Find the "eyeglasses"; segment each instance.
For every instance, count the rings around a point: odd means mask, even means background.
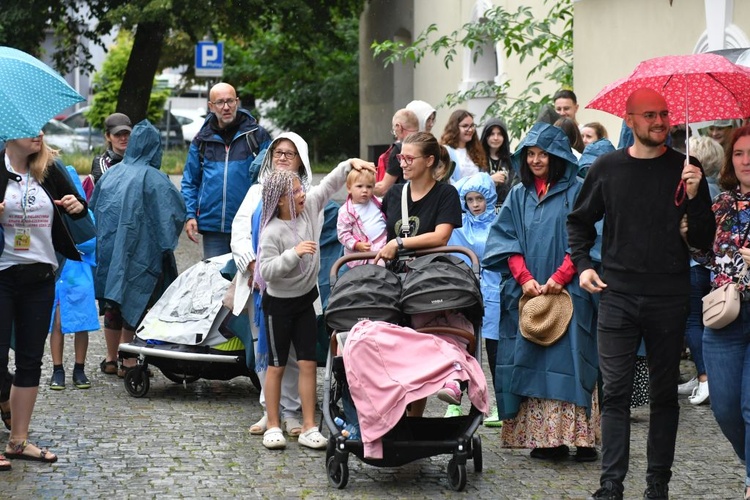
[[[290,151],[274,150],[273,153],[273,158],[278,159],[279,159],[283,156],[285,159],[290,160],[294,159],[298,154],[297,152]]]
[[[414,160],[418,158],[423,158],[427,157],[425,155],[419,156],[412,156],[400,154],[397,154],[396,157],[400,164],[405,162],[407,166],[411,166]]]
[[[237,103],[239,99],[237,98],[232,98],[234,99],[217,100],[209,103],[221,109],[225,106],[227,106],[230,108],[234,107]]]
[[[460,125],[459,128],[463,130],[471,130],[476,128],[476,125],[474,124],[471,124],[467,125]]]
[[[666,111],[655,112],[633,113],[627,113],[630,115],[638,115],[643,117],[646,121],[651,122],[655,120],[657,116],[666,121],[670,116],[670,112],[665,110]]]

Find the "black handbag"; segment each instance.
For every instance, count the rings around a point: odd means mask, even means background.
[[[63,210],[60,210],[64,224],[76,245],[86,242],[96,237],[96,228],[92,217],[88,210],[86,216],[75,219]],[[55,166],[61,174],[63,174],[65,179],[70,179],[68,172],[62,164],[56,161]],[[75,190],[74,184],[70,181],[71,187]]]

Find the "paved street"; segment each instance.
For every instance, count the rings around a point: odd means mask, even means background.
[[[260,437],[250,435],[246,430],[261,414],[258,398],[248,379],[240,378],[227,382],[201,380],[186,387],[169,382],[156,368],[148,396],[139,400],[128,395],[120,379],[102,374],[97,368],[105,349],[101,332],[91,333],[87,371],[94,385],[89,390],[75,390],[70,381],[73,359],[71,338],[67,339],[65,354],[68,387],[63,391],[51,391],[47,385],[52,367],[47,355],[30,438],[58,453],[61,459],[54,465],[15,461],[11,472],[0,472],[0,498],[411,498],[585,499],[598,485],[599,463],[579,464],[572,460],[552,464],[529,459],[527,450],[501,449],[498,430],[480,428],[483,443],[484,473],[474,474],[469,462],[468,486],[463,494],[450,491],[445,470],[449,456],[438,456],[396,468],[377,468],[363,464],[351,455],[349,487],[341,491],[329,488],[324,467],[324,452],[309,450],[292,441],[285,451],[270,452],[262,446]],[[718,429],[708,406],[691,407],[684,396],[671,494],[674,499],[741,499],[743,469]],[[644,489],[647,412],[642,408],[634,412],[630,472],[626,485],[626,499],[640,498]],[[182,237],[178,251],[178,265],[182,271],[199,258],[198,247]],[[440,416],[445,404],[431,399],[427,412]],[[0,438],[8,438],[3,428]]]

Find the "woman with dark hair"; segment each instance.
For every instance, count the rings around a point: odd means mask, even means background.
[[[579,159],[585,147],[579,128],[574,121],[569,118],[562,117],[553,124],[564,131],[568,139],[574,155]]]
[[[65,212],[75,220],[87,216],[85,200],[78,195],[62,165],[56,162],[57,153],[46,146],[41,133],[37,137],[8,140],[0,156],[0,222],[5,229],[4,249],[0,257],[0,380],[7,379],[11,334],[15,328],[15,373],[9,399],[12,416],[11,432],[4,454],[0,456],[0,471],[12,468],[6,459],[24,459],[51,463],[57,461],[57,456],[45,449],[41,449],[28,441],[30,421],[37,397],[43,356],[55,295],[55,272],[61,264],[58,255],[74,260],[81,259],[63,219]]]
[[[723,166],[719,174],[719,184],[723,191],[715,198],[713,206],[716,222],[716,234],[712,250],[704,254],[696,253],[693,258],[713,270],[712,290],[733,281],[738,282],[742,291],[741,308],[738,317],[728,325],[719,329],[705,327],[703,335],[703,359],[706,370],[712,410],[721,430],[745,465],[745,499],[750,498],[750,464],[747,460],[750,450],[750,351],[750,274],[745,271],[750,267],[750,249],[748,243],[748,233],[750,229],[750,126],[746,125],[734,131]]]
[[[482,147],[477,133],[473,115],[466,110],[460,109],[451,113],[440,140],[440,144],[449,148],[449,152],[456,163],[455,171],[450,175],[453,181],[472,175],[480,171],[487,171],[488,167],[485,153]]]
[[[598,406],[595,390],[598,368],[594,305],[591,295],[580,289],[575,268],[568,253],[566,219],[583,185],[577,180],[577,165],[563,130],[545,123],[536,123],[511,158],[519,170],[521,182],[512,188],[491,227],[482,262],[483,268],[502,273],[500,308],[500,330],[495,379],[499,418],[505,420],[502,432],[503,446],[513,448],[532,448],[531,457],[541,459],[560,459],[568,456],[570,446],[576,446],[576,461],[596,461],[595,446],[599,423]],[[550,345],[541,345],[521,335],[519,327],[520,302],[549,294],[551,301],[564,292],[572,299],[572,317],[559,340]]]
[[[106,118],[104,123],[105,129],[104,135],[106,142],[106,148],[105,152],[95,157],[92,163],[91,172],[83,181],[83,186],[87,200],[90,200],[95,185],[103,174],[111,167],[121,162],[126,150],[132,130],[132,123],[127,115],[120,113],[113,113]],[[105,358],[102,370],[109,374],[114,374],[116,371],[116,367],[113,362],[106,366],[106,372],[104,365],[107,361]]]
[[[454,229],[462,226],[462,208],[456,188],[448,183],[437,181],[444,177],[451,160],[445,147],[441,146],[432,134],[424,132],[418,132],[409,135],[404,139],[401,152],[397,157],[401,164],[406,184],[397,184],[391,187],[383,199],[382,210],[385,215],[388,242],[377,254],[375,262],[382,259],[389,261],[394,260],[399,249],[423,249],[446,245]],[[421,416],[425,406],[425,400],[412,402],[410,416]],[[407,221],[403,221],[402,208],[402,190],[406,190],[408,217]]]
[[[483,130],[480,141],[488,161],[488,173],[490,174],[495,185],[497,196],[496,207],[498,210],[516,180],[515,170],[511,167],[510,158],[510,143],[506,125],[502,120],[493,118],[486,123]]]

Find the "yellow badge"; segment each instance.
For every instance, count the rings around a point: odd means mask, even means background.
[[[19,251],[26,251],[30,249],[31,240],[30,229],[28,228],[16,228],[15,232],[14,243],[14,250]]]

